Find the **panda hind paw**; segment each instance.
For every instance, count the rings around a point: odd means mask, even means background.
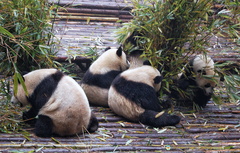
[[[35,134],[40,137],[48,137],[52,136],[52,132],[53,124],[52,119],[47,116],[43,115],[39,115],[38,118],[38,119],[35,125]]]

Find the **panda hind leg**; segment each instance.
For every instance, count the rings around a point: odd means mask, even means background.
[[[97,119],[93,112],[91,112],[91,116],[89,124],[87,129],[89,133],[95,132],[98,128],[98,126],[99,124]]]
[[[164,112],[161,116],[157,117],[156,116],[159,112],[154,111],[150,110],[145,110],[139,117],[139,121],[144,124],[155,127],[156,127],[173,126],[179,123],[181,118],[180,117],[176,115],[172,115],[165,113]]]
[[[51,118],[45,115],[39,115],[37,121],[35,125],[35,134],[40,137],[50,137],[52,134],[53,122]]]

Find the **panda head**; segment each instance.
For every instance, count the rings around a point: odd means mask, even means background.
[[[197,55],[193,60],[191,66],[192,64],[192,69],[194,73],[196,82],[198,87],[202,88],[205,92],[206,95],[211,95],[213,92],[213,90],[216,85],[216,78],[214,70],[214,63],[212,59],[210,57],[202,55]]]
[[[38,84],[46,77],[54,73],[56,73],[57,70],[55,69],[39,69],[41,70],[36,70],[31,72],[24,75],[23,76],[24,82],[27,89],[28,95],[31,95],[34,91]],[[25,92],[23,87],[22,84],[19,83],[17,88],[17,92],[13,94],[12,99],[11,97],[11,102],[14,103],[20,103],[20,106],[23,107],[29,104],[27,93]]]
[[[129,68],[129,61],[127,59],[126,55],[123,51],[121,45],[118,49],[112,48],[111,50],[111,48],[107,50],[91,65],[90,70],[93,73],[103,73],[108,72],[112,70],[116,70],[123,71]]]

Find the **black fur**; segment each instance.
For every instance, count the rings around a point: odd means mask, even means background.
[[[109,46],[103,50],[106,51],[112,48]]]
[[[206,95],[204,90],[198,87],[197,87],[194,92],[195,94],[194,98],[193,99],[193,100],[197,105],[201,107],[205,107],[208,102],[211,98],[212,94],[208,95]]]
[[[138,46],[138,40],[141,38],[138,38],[143,36],[143,34],[138,31],[134,31],[126,40],[126,43],[130,42],[133,46]]]
[[[143,49],[140,43],[139,43],[143,34],[138,31],[135,31],[126,39],[125,44],[128,44],[129,43],[133,46],[134,50],[132,50],[129,52],[129,56],[136,56],[138,57],[143,54]]]
[[[28,124],[33,125],[31,126],[35,125],[36,121],[36,118],[34,118],[38,115],[38,111],[32,107],[31,107],[29,111],[25,112],[23,112],[22,117],[23,121]]]
[[[205,107],[207,103],[211,98],[212,95],[206,95],[205,90],[199,87],[198,88],[195,78],[190,76],[188,77],[182,76],[177,82],[177,87],[184,92],[187,92],[187,98],[185,99],[180,95],[179,91],[174,88],[171,89],[171,97],[172,97],[177,100],[178,104],[184,106],[192,106],[193,102],[199,106],[201,107]]]
[[[151,110],[160,111],[162,110],[161,106],[155,91],[153,87],[150,86],[143,83],[135,82],[127,80],[120,76],[119,76],[112,82],[113,86],[118,93],[122,95],[129,100],[134,102],[142,107],[142,108]]]
[[[122,56],[122,47],[120,46],[116,52],[116,53],[119,57]]]
[[[116,76],[122,72],[123,71],[118,71],[114,70],[110,71],[105,74],[93,74],[88,70],[84,75],[83,79],[82,79],[81,83],[85,83],[86,84],[95,86],[106,89],[109,89],[112,82]]]
[[[173,126],[179,123],[180,121],[180,117],[176,115],[170,115],[166,113],[163,113],[161,116],[157,117],[155,116],[160,112],[156,112],[151,110],[144,110],[146,111],[139,116],[139,120],[141,123],[155,127],[172,126]]]
[[[89,124],[87,129],[89,133],[95,132],[98,128],[98,126],[99,124],[97,119],[93,112],[91,112],[91,116]]]
[[[35,125],[35,133],[37,136],[44,137],[49,137],[51,136],[53,131],[52,132],[53,127],[53,123],[52,119],[47,116],[43,115],[39,115],[37,121]]]
[[[64,75],[62,72],[58,71],[56,73],[49,76],[48,76],[41,81],[37,86],[33,92],[28,98],[29,103],[33,106],[32,107],[27,113],[26,111],[26,116],[33,117],[35,117],[38,113],[41,108],[45,105],[54,92],[57,87],[58,84],[61,79]]]
[[[145,60],[143,63],[143,65],[147,65],[152,66],[149,60]]]
[[[157,84],[158,84],[162,81],[163,77],[161,76],[156,76],[154,79],[154,83]]]

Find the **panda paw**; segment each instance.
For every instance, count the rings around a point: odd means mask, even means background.
[[[167,123],[171,126],[173,126],[179,123],[181,119],[179,116],[175,115],[170,115],[168,119],[169,119],[168,122],[170,123]]]
[[[29,119],[29,116],[27,112],[23,112],[22,118],[24,121]]]
[[[23,112],[22,118],[24,122],[28,124],[33,125],[36,123],[36,118],[31,117],[28,112]]]

